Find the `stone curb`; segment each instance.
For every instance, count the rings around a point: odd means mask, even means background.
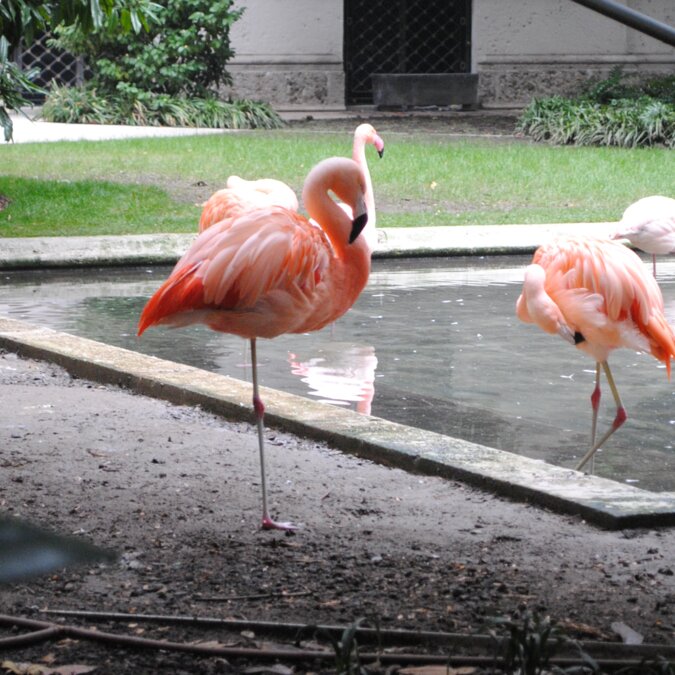
[[[510,498],[533,503],[564,513],[575,514],[597,525],[610,529],[675,525],[675,493],[658,494],[503,451],[326,405],[264,387],[261,394],[266,402],[266,424],[306,437],[327,442],[345,452],[413,472],[461,480]],[[180,404],[195,405],[232,419],[251,420],[250,385],[236,379],[10,319],[0,317],[0,346],[23,356],[54,362],[78,377],[121,386],[138,393]]]
[[[581,233],[606,237],[615,223],[568,223],[544,225],[501,225],[400,228],[378,228],[379,241],[373,257],[405,257],[514,254],[531,253],[541,244],[558,236]],[[172,264],[186,251],[196,234],[157,234],[152,235],[13,238],[0,239],[0,270],[54,267]]]

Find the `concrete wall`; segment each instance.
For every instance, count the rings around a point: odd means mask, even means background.
[[[581,82],[593,77],[606,77],[614,65],[621,64],[626,72],[661,74],[675,72],[675,49],[575,3],[570,0],[473,0],[472,51],[472,71],[479,73],[479,98],[485,107],[521,107],[535,96],[555,93],[568,94],[577,90]],[[232,95],[269,101],[279,109],[332,109],[344,107],[343,37],[343,0],[239,0],[245,15],[233,26],[231,36],[237,57],[227,66],[234,79]],[[625,5],[675,27],[675,0],[623,0]]]
[[[341,0],[241,0],[236,6],[246,8],[242,17],[231,29],[231,40],[237,54],[227,67],[235,82],[231,92],[236,96],[271,101],[278,109],[344,108],[343,33],[343,4]]]
[[[553,93],[570,94],[578,90],[580,84],[592,77],[606,77],[614,65],[622,65],[625,73],[635,72],[661,74],[675,72],[675,49],[569,0],[473,0],[473,70],[479,73],[479,96],[484,106],[523,106],[534,96]],[[675,2],[671,0],[629,0],[622,3],[659,21],[675,26]]]

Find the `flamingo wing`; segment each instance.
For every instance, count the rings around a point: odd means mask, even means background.
[[[610,350],[621,346],[648,352],[665,363],[670,374],[670,359],[675,357],[675,333],[665,319],[662,294],[655,279],[646,273],[639,257],[627,248],[613,241],[577,238],[570,238],[540,247],[535,254],[533,263],[540,265],[546,270],[545,290],[562,312],[571,329],[580,333],[592,347],[601,350]]]
[[[240,216],[249,211],[259,208],[260,205],[255,202],[251,192],[233,189],[228,187],[217,191],[210,197],[204,205],[200,217],[199,228],[200,233],[207,229],[212,225],[227,220],[231,220]]]
[[[139,334],[152,325],[160,323],[179,325],[202,322],[217,330],[239,334],[245,337],[257,336],[270,337],[290,330],[311,311],[312,303],[316,301],[323,279],[330,267],[330,246],[323,232],[310,224],[300,215],[279,206],[249,212],[237,218],[217,223],[201,234],[190,249],[177,264],[170,276],[147,303],[139,322]]]

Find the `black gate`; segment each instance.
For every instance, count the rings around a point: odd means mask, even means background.
[[[344,54],[346,77],[346,103],[352,105],[373,103],[371,77],[372,73],[470,73],[471,0],[345,0]]]
[[[77,86],[82,84],[85,78],[86,70],[83,59],[72,55],[49,44],[49,35],[44,33],[38,35],[34,41],[28,46],[22,44],[13,52],[13,59],[22,70],[27,71],[33,68],[38,68],[38,74],[34,81],[39,86],[48,88],[51,83],[68,86]],[[43,95],[29,94],[28,98],[34,101],[42,101]]]

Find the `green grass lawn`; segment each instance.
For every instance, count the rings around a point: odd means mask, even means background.
[[[286,131],[259,131],[194,137],[0,145],[0,193],[11,201],[0,213],[0,236],[33,236],[196,231],[201,203],[233,173],[246,178],[273,177],[286,181],[300,195],[303,179],[313,164],[326,156],[351,154],[351,134]],[[630,149],[545,146],[520,141],[452,140],[441,137],[391,133],[383,135],[387,149],[382,160],[368,147],[369,164],[375,188],[379,227],[438,225],[597,221],[617,220],[628,203],[648,194],[672,194],[673,152],[665,149]]]

